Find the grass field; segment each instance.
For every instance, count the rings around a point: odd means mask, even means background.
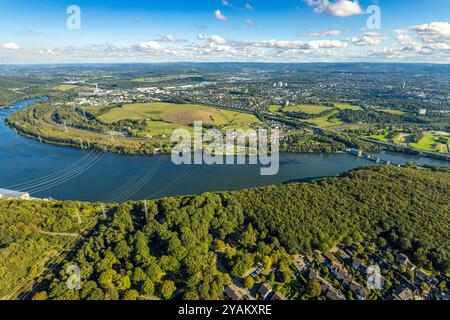
[[[397,133],[393,138],[394,143],[396,144],[405,143],[409,141],[410,135],[402,133]]]
[[[328,110],[332,109],[332,107],[316,105],[308,105],[304,104],[306,105],[301,105],[284,107],[277,105],[269,105],[269,112],[281,114],[288,112],[302,112],[313,115],[316,115]],[[326,128],[327,127],[341,126],[343,122],[337,119],[333,119],[331,118],[340,112],[336,110],[327,115],[323,117],[316,118],[312,118],[307,120],[306,121],[317,126]],[[335,108],[342,110],[348,109],[349,110],[362,110],[361,106],[357,106],[346,104],[335,104]]]
[[[297,105],[295,106],[290,106],[282,108],[283,113],[284,112],[302,112],[313,115],[322,113],[323,112],[332,109],[331,107],[316,105]]]
[[[188,104],[158,103],[146,103],[142,104],[129,104],[122,107],[114,108],[103,114],[98,117],[102,122],[111,123],[123,120],[147,120],[148,124],[148,134],[152,135],[169,134],[175,129],[180,128],[188,128],[195,121],[201,121],[206,124],[223,129],[247,129],[252,126],[260,124],[260,120],[255,117],[254,115],[232,111],[219,109],[202,105]]]
[[[67,91],[78,87],[79,86],[64,84],[56,86],[53,88],[56,90],[63,91]]]
[[[435,136],[430,132],[429,132],[417,143],[410,143],[409,145],[414,148],[427,151],[442,152],[448,152],[448,147],[444,144],[442,144],[436,140],[439,138]],[[450,143],[450,139],[448,139],[449,144]]]
[[[269,107],[269,111],[273,113],[284,113],[301,112],[313,115],[322,113],[323,112],[331,109],[331,107],[316,105],[311,105],[303,104],[305,105],[301,105],[289,106],[284,107],[277,105],[270,105]]]
[[[361,110],[363,109],[359,106],[357,106],[346,104],[335,104],[335,107],[341,110],[354,110],[356,111]]]
[[[189,104],[156,103],[137,103],[135,104],[128,104],[121,107],[114,108],[99,117],[100,120],[106,123],[111,123],[126,119],[133,120],[144,120],[149,119],[156,120],[160,120],[161,116],[175,114],[183,112],[213,109],[206,106]]]
[[[444,153],[448,152],[448,143],[450,143],[450,138],[447,144],[440,143],[438,140],[439,137],[435,136],[429,131],[418,143],[408,142],[411,134],[403,133],[398,131],[390,132],[383,132],[381,131],[376,134],[368,136],[363,136],[364,138],[368,138],[377,140],[385,142],[391,142],[395,144],[408,143],[408,146],[412,148],[425,151],[440,152]]]
[[[277,113],[280,112],[281,108],[281,106],[277,105],[270,105],[269,107],[269,111],[273,113]]]
[[[389,113],[395,115],[405,115],[406,113],[402,111],[398,110],[388,109],[379,109],[379,111]]]
[[[159,121],[148,121],[147,123],[147,127],[146,131],[142,133],[143,136],[147,135],[152,136],[161,136],[165,135],[166,137],[170,137],[175,129],[185,129],[189,131],[189,132],[193,132],[193,127],[183,126],[184,125],[175,124]]]
[[[388,142],[388,140],[387,135],[381,134],[377,134],[373,135],[365,135],[362,137],[366,138],[380,141],[384,142]]]
[[[95,89],[95,87],[87,85],[80,86],[76,85],[64,84],[63,84],[53,87],[54,90],[63,91],[77,90],[78,91],[94,91]]]
[[[343,123],[341,120],[337,119],[333,119],[331,118],[340,112],[338,111],[333,111],[333,112],[326,116],[318,118],[308,120],[306,121],[317,126],[324,128],[342,125]]]

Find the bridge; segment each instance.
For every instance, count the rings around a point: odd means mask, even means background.
[[[397,164],[389,160],[383,159],[379,157],[376,156],[376,157],[368,153],[364,153],[363,151],[356,149],[349,149],[348,148],[347,153],[363,159],[368,160],[374,162],[378,164],[386,165],[403,166],[402,164]]]

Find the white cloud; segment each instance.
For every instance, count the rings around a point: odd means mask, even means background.
[[[314,8],[314,13],[326,13],[330,14],[334,16],[342,17],[346,17],[354,15],[359,15],[365,13],[360,5],[358,0],[338,0],[333,2],[328,0],[305,0],[308,5]]]
[[[41,55],[50,56],[55,56],[56,54],[56,52],[54,50],[50,49],[44,49],[46,50],[41,50],[40,53]]]
[[[248,3],[246,3],[245,6],[246,9],[250,11],[254,11],[252,10],[254,9],[252,4]]]
[[[432,22],[427,24],[415,25],[405,29],[399,29],[393,30],[396,35],[395,39],[400,46],[399,50],[404,53],[421,55],[424,56],[440,56],[436,59],[442,60],[442,57],[450,54],[450,24],[446,22]]]
[[[412,26],[410,29],[414,31],[421,40],[426,43],[439,43],[443,42],[450,43],[450,24],[447,22],[431,22],[431,23]]]
[[[330,30],[332,31],[328,31],[324,33],[324,35],[329,36],[337,36],[341,34],[342,32],[338,30]]]
[[[197,37],[198,40],[206,41],[215,43],[220,44],[224,44],[228,41],[222,37],[218,35],[212,35],[210,36],[202,34],[198,34]]]
[[[17,43],[13,42],[7,42],[9,43],[5,43],[1,44],[1,48],[4,49],[12,50],[16,50],[20,49],[20,48]]]
[[[351,38],[350,40],[354,45],[361,46],[374,46],[379,44],[384,38],[381,34],[374,32],[366,32],[361,38],[355,37]]]
[[[358,1],[341,0],[335,3],[329,4],[328,8],[328,12],[334,16],[345,17],[349,16],[362,14],[364,12],[361,7]]]
[[[145,50],[152,51],[161,51],[162,47],[161,46],[158,42],[154,41],[147,41],[145,42],[141,42],[139,45],[140,48]]]
[[[256,22],[254,20],[250,19],[246,19],[246,21],[245,21],[247,25],[252,26],[256,25]]]
[[[312,37],[332,36],[337,36],[342,34],[342,32],[338,30],[329,30],[331,31],[321,32],[316,32],[305,34],[305,36]]]
[[[231,5],[229,1],[227,0],[222,0],[222,5],[228,7],[232,6]]]
[[[178,40],[171,34],[166,34],[161,37],[160,41],[165,42],[175,42]]]
[[[193,45],[189,48],[188,49],[190,53],[190,54],[194,54],[197,56],[219,56],[224,54],[227,55],[233,55],[237,58],[239,56],[239,52],[234,48],[231,46],[227,45],[219,44],[215,42],[211,42],[205,45]]]
[[[303,41],[299,41],[281,40],[273,39],[271,40],[266,40],[254,42],[253,45],[258,46],[271,48],[286,49],[311,50],[336,48],[347,48],[347,42],[336,40],[319,40]]]
[[[160,37],[156,39],[154,39],[152,40],[158,42],[173,43],[180,43],[188,41],[184,39],[180,39],[169,33],[167,34],[160,35]]]
[[[222,13],[218,8],[214,13],[214,14],[216,18],[217,19],[221,21],[226,21],[224,22],[228,21],[228,17],[227,17],[224,15]]]
[[[318,32],[315,32],[311,33],[305,34],[305,36],[309,37],[318,38],[316,37],[320,37],[324,34],[319,32]]]
[[[392,48],[384,47],[380,47],[382,48],[376,48],[362,54],[360,56],[365,58],[369,57],[378,58],[397,59],[401,59],[405,57],[402,52],[396,49]]]
[[[305,46],[312,49],[327,48],[346,48],[348,44],[344,41],[336,40],[314,40],[310,41],[306,41]]]
[[[432,22],[424,24],[392,30],[380,33],[368,31],[358,36],[340,39],[342,32],[338,30],[331,30],[312,33],[302,36],[311,36],[317,39],[282,39],[242,40],[224,37],[217,34],[197,34],[197,41],[180,40],[170,33],[160,35],[159,37],[131,45],[127,44],[116,44],[108,42],[87,45],[23,50],[19,52],[8,52],[5,48],[13,49],[20,47],[13,42],[0,44],[0,56],[6,61],[19,61],[23,59],[51,62],[60,61],[68,62],[127,61],[145,62],[160,61],[257,61],[274,62],[323,61],[327,62],[350,61],[388,61],[425,62],[450,62],[450,28],[448,23],[442,22]]]
[[[396,37],[397,42],[402,45],[408,45],[412,43],[413,43],[413,39],[409,35],[402,33],[398,33]]]

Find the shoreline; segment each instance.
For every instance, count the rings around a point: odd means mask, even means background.
[[[108,149],[106,144],[104,148],[88,146],[82,148],[79,143],[72,141],[65,143],[58,141],[53,141],[51,137],[43,136],[39,137],[32,133],[26,131],[22,128],[13,123],[9,122],[7,117],[5,123],[9,129],[13,131],[17,134],[29,139],[55,146],[72,148],[74,149],[83,150],[100,151],[122,156],[147,156],[151,157],[157,155],[166,155],[170,156],[172,152],[161,152],[161,151],[150,153],[129,152],[125,153],[121,152],[115,152]],[[387,145],[384,143],[372,140],[367,142],[369,142],[386,146],[380,151],[390,152],[412,156],[423,157],[440,161],[450,162],[450,154],[439,154],[413,149],[408,149]],[[308,152],[304,151],[300,152],[283,150],[280,150],[280,153],[293,154],[325,154],[329,155],[338,154],[344,154],[348,151],[326,152]],[[217,156],[236,156],[238,153],[221,153]]]
[[[171,155],[171,152],[161,151],[154,151],[156,149],[152,144],[153,152],[130,152],[128,148],[128,152],[118,152],[116,151],[126,147],[129,142],[125,140],[124,145],[113,146],[108,144],[102,144],[101,139],[91,143],[88,138],[85,147],[83,138],[80,143],[80,139],[73,140],[69,137],[66,141],[56,141],[57,137],[52,137],[41,135],[36,135],[36,133],[28,131],[16,123],[12,122],[7,115],[4,122],[6,126],[17,134],[30,139],[51,145],[62,147],[67,147],[80,150],[100,151],[118,155],[129,156],[144,156],[167,155]],[[356,137],[362,141],[364,141],[382,146],[381,151],[390,152],[427,158],[446,162],[450,162],[450,154],[441,154],[408,148],[403,148],[371,139]],[[280,149],[280,153],[293,154],[303,153],[306,154],[339,154],[346,153],[346,150],[342,150],[334,152],[318,151],[320,152],[309,152],[305,151],[299,152],[284,150]],[[33,97],[35,98],[23,99],[14,102],[11,106],[0,107],[0,110],[12,108],[15,103],[37,99],[50,99],[47,97]],[[327,128],[321,128],[312,126],[313,128],[322,131],[334,131]],[[237,154],[225,153],[219,155],[228,156],[235,155]],[[28,106],[27,104],[24,108]]]

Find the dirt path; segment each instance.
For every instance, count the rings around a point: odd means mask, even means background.
[[[51,236],[71,237],[79,237],[80,235],[81,234],[75,233],[61,233],[49,232],[41,230],[39,230],[39,233]]]

